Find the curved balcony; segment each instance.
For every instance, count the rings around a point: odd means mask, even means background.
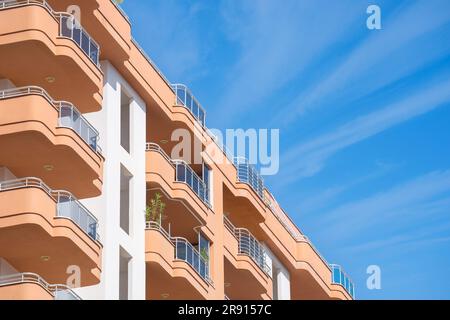
[[[156,144],[152,143],[147,143],[146,150],[146,177],[149,188],[159,188],[172,199],[182,200],[201,221],[202,223],[206,223],[211,206],[209,202],[209,191],[199,176],[184,162],[180,160],[172,160],[162,148]]]
[[[99,56],[100,50],[98,45],[75,18],[70,14],[62,12],[55,12],[45,0],[24,0],[22,1],[0,1],[0,44],[2,48],[0,55],[0,70],[2,70],[2,78],[8,79],[19,87],[32,83],[44,88],[54,97],[58,99],[66,99],[75,103],[81,112],[100,111],[102,104],[103,75],[99,65]]]
[[[258,196],[262,199],[264,199],[263,191],[264,189],[264,182],[262,178],[256,168],[252,165],[249,162],[246,158],[240,157],[236,157],[234,160],[237,170],[237,181],[248,184]]]
[[[266,251],[257,239],[253,235],[250,231],[244,228],[236,228],[227,217],[224,217],[224,226],[235,236],[238,241],[238,254],[243,254],[249,256],[254,262],[266,275],[270,276],[270,268],[266,262]]]
[[[72,289],[65,285],[49,285],[44,279],[38,275],[33,273],[21,273],[19,274],[13,274],[4,276],[0,276],[0,300],[82,300]]]
[[[70,6],[75,4],[79,7],[83,25],[101,46],[103,59],[111,61],[115,65],[122,65],[129,57],[131,33],[131,25],[128,18],[115,0],[98,0],[84,1],[62,0],[46,0],[55,10],[62,11],[67,11]]]
[[[176,173],[175,175],[177,183],[178,182],[184,183],[189,186],[192,191],[199,197],[202,202],[210,208],[211,208],[209,191],[205,183],[192,169],[188,164],[181,160],[172,160],[172,163],[175,165]]]
[[[355,298],[355,288],[353,282],[349,277],[343,270],[341,266],[335,264],[331,264],[330,266],[332,271],[332,284],[336,284],[342,286],[353,299]]]
[[[187,108],[194,117],[202,127],[206,127],[206,113],[205,111],[189,89],[185,85],[181,84],[172,84],[172,88],[175,94],[175,106],[181,106]]]
[[[272,293],[272,287],[271,270],[266,261],[266,254],[264,249],[257,239],[246,229],[242,228],[236,228],[228,218],[224,217],[224,221],[225,231],[224,235],[225,261],[225,281],[228,285],[226,287],[226,294],[234,300],[242,300],[271,299]]]
[[[99,134],[71,103],[54,101],[44,89],[37,87],[23,87],[0,91],[0,111],[3,115],[0,119],[0,145],[3,150],[9,150],[0,154],[0,163],[8,168],[19,176],[39,176],[55,189],[67,188],[80,198],[94,197],[101,194],[103,160],[98,143]]]
[[[191,300],[211,298],[213,291],[213,285],[209,275],[209,262],[201,256],[197,249],[192,246],[186,239],[178,237],[172,237],[169,232],[162,228],[160,224],[155,222],[147,222],[146,229],[146,252],[147,274],[147,298],[151,300],[165,298],[173,300],[184,299]]]
[[[224,231],[225,275],[225,294],[234,300],[247,300],[272,299],[272,282],[271,269],[267,264],[265,250],[252,234],[246,229],[235,227],[228,218],[224,217],[225,233]]]
[[[99,282],[100,270],[101,247],[97,231],[97,219],[77,200],[70,193],[63,191],[53,191],[38,178],[24,178],[15,180],[0,182],[0,243],[8,243],[9,245],[0,247],[0,256],[6,259],[20,271],[32,271],[39,274],[54,283],[65,283],[67,276],[67,267],[76,266],[80,268],[82,286],[95,284]]]

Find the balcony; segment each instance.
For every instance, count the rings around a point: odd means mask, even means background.
[[[225,235],[224,233],[225,261],[225,269],[226,295],[234,299],[240,300],[271,299],[272,293],[272,287],[271,270],[266,261],[266,255],[265,250],[259,242],[247,229],[241,228],[236,228],[228,218],[224,217]]]
[[[17,86],[24,86],[32,83],[44,88],[56,99],[67,99],[76,104],[81,112],[100,111],[102,103],[103,74],[99,66],[99,56],[100,50],[98,45],[75,18],[70,14],[62,12],[55,12],[45,0],[26,0],[22,1],[0,1],[0,44],[2,48],[0,55],[0,68],[3,78],[8,79]]]
[[[330,267],[332,271],[332,276],[331,278],[332,284],[336,284],[342,286],[350,296],[354,299],[355,299],[355,288],[353,282],[348,276],[342,269],[342,267],[338,265],[332,264]]]
[[[177,182],[184,183],[189,186],[192,191],[200,198],[204,204],[211,208],[210,198],[209,191],[206,185],[202,179],[193,171],[191,167],[181,160],[171,160],[175,166],[176,172],[175,176]]]
[[[210,278],[209,271],[209,261],[203,258],[196,248],[185,239],[178,237],[174,237],[162,227],[159,223],[153,222],[147,222],[146,231],[146,241],[147,285],[147,299],[156,300],[163,298],[174,300],[183,299],[191,300],[211,298],[213,291],[213,284]]]
[[[20,274],[13,274],[4,276],[0,276],[0,300],[81,300],[81,298],[70,288],[64,285],[49,285],[44,279],[37,275],[32,273],[22,273]]]
[[[82,286],[97,284],[100,276],[100,262],[102,246],[99,241],[97,230],[97,220],[86,208],[69,193],[64,191],[53,191],[38,178],[23,178],[15,180],[0,182],[0,243],[6,243],[10,245],[0,247],[0,257],[4,257],[21,272],[30,271],[39,274],[53,283],[65,283],[67,276],[67,267],[75,265],[80,268]]]
[[[146,149],[146,155],[147,159],[146,164],[147,189],[158,189],[167,195],[168,198],[176,200],[182,200],[195,215],[201,220],[202,224],[206,224],[211,206],[209,199],[209,191],[201,178],[193,171],[191,167],[181,160],[172,160],[162,148],[156,144],[152,143],[148,143]]]
[[[249,162],[246,158],[240,157],[236,157],[234,160],[237,171],[237,179],[238,181],[249,185],[258,196],[263,200],[264,182],[262,178],[256,168],[252,165]]]
[[[175,106],[181,106],[187,108],[191,114],[203,128],[206,126],[206,113],[198,101],[191,92],[185,85],[181,84],[172,84],[172,88],[175,94]]]
[[[103,59],[111,61],[114,65],[122,65],[124,61],[129,58],[131,34],[131,25],[128,18],[125,13],[121,10],[119,5],[113,0],[95,0],[87,1],[83,0],[79,1],[73,0],[46,0],[56,11],[67,11],[71,5],[75,5],[79,7],[84,27],[88,30],[91,35],[101,44],[102,50],[102,55]]]
[[[270,267],[266,263],[266,251],[257,239],[252,235],[250,231],[244,228],[236,228],[227,217],[224,217],[224,224],[227,229],[235,236],[238,241],[238,254],[248,255],[260,269],[266,274],[270,277]]]
[[[37,87],[23,87],[0,91],[0,111],[2,115],[0,122],[0,145],[3,150],[9,150],[0,154],[0,163],[8,168],[19,176],[39,176],[55,189],[69,189],[80,198],[84,198],[97,196],[101,194],[103,159],[98,143],[99,134],[70,102],[54,101],[44,89]]]

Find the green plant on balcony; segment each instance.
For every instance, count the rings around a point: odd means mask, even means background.
[[[154,198],[150,199],[150,204],[147,205],[145,211],[146,221],[149,222],[155,222],[159,224],[161,224],[162,217],[165,209],[166,205],[162,200],[162,197],[160,193],[155,193]]]
[[[202,259],[206,262],[208,262],[209,258],[209,254],[207,248],[202,248],[200,252],[200,255]]]

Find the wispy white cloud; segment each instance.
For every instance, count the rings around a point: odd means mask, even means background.
[[[429,87],[409,95],[405,98],[397,102],[388,105],[381,109],[360,117],[345,124],[330,132],[297,146],[292,148],[282,156],[282,163],[289,164],[280,174],[281,177],[277,180],[284,184],[292,183],[303,177],[312,176],[321,170],[326,160],[339,151],[354,144],[371,137],[381,132],[401,123],[425,113],[450,102],[450,80],[446,79],[429,85]]]
[[[357,18],[364,15],[364,8],[348,0],[336,2],[324,1],[308,1],[286,0],[281,6],[278,1],[232,1],[224,1],[223,13],[229,38],[237,43],[240,47],[240,53],[238,59],[225,76],[226,80],[223,93],[216,101],[220,104],[216,107],[218,115],[223,122],[233,122],[233,118],[244,110],[258,109],[258,103],[272,96],[272,93],[300,74],[307,66],[321,54],[338,42],[342,35],[349,31]],[[328,10],[319,10],[325,6]]]
[[[300,213],[302,217],[311,215],[332,205],[335,200],[344,193],[357,187],[362,184],[385,175],[398,166],[396,165],[388,164],[380,162],[376,162],[376,168],[367,174],[358,177],[350,181],[336,185],[327,188],[323,188],[317,192],[302,199],[295,211]]]
[[[316,221],[317,230],[324,230],[320,233],[322,238],[332,242],[338,240],[343,243],[347,240],[357,238],[361,241],[367,233],[370,233],[378,245],[384,245],[383,241],[391,234],[396,234],[390,241],[400,242],[408,240],[399,235],[403,231],[411,236],[410,228],[416,225],[413,236],[420,236],[426,223],[432,223],[435,229],[437,220],[438,229],[445,225],[445,230],[450,228],[449,214],[450,208],[450,170],[432,172],[396,186],[388,190],[377,193],[369,197],[347,203],[321,215]],[[436,228],[433,233],[437,232]]]
[[[375,32],[367,31],[366,35],[358,46],[352,51],[347,56],[343,61],[317,79],[315,84],[307,87],[274,117],[274,123],[281,123],[285,125],[292,123],[300,116],[308,111],[322,106],[324,101],[331,100],[335,97],[341,97],[346,94],[349,99],[354,99],[364,96],[398,80],[410,75],[431,62],[443,57],[448,56],[450,48],[449,42],[444,40],[442,45],[436,42],[431,50],[423,46],[423,41],[416,41],[422,37],[429,34],[450,22],[450,11],[441,9],[445,7],[445,1],[418,1],[409,3],[403,7],[398,12],[387,17],[383,16],[383,30]],[[414,51],[414,56],[408,53]]]
[[[450,223],[443,226],[428,228],[423,232],[415,232],[417,233],[406,232],[386,238],[381,238],[340,248],[340,252],[344,254],[358,254],[370,251],[383,250],[385,251],[394,249],[403,251],[412,249],[416,250],[422,247],[430,246],[445,242],[450,242],[450,236],[435,236],[435,233],[444,231],[449,232],[450,230]]]

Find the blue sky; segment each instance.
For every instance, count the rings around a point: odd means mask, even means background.
[[[354,281],[358,299],[450,299],[450,0],[403,1],[327,0],[302,0],[266,1],[217,0],[211,1],[152,0],[148,1],[125,0],[122,6],[132,20],[134,36],[172,82],[188,84],[207,111],[207,125],[213,128],[280,128],[281,169],[277,176],[266,177],[267,185],[285,209],[331,263],[341,264]],[[370,3],[379,5],[382,13],[382,30],[368,30],[366,9]],[[368,265],[379,265],[382,273],[382,290],[368,290],[366,286]]]

